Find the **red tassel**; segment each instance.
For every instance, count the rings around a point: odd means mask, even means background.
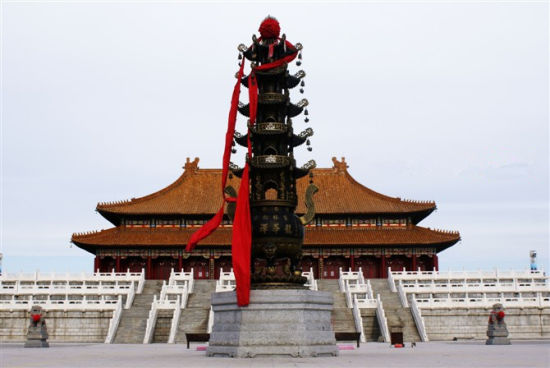
[[[240,96],[240,87],[244,69],[244,59],[237,75],[237,81],[234,87],[228,121],[228,128],[226,133],[226,137],[222,168],[222,181],[221,190],[224,201],[215,216],[195,232],[190,238],[186,247],[186,251],[189,252],[193,250],[197,243],[208,236],[219,227],[223,218],[225,202],[234,201],[236,199],[226,198],[224,190],[227,182],[232,143],[234,135],[236,122],[239,94]]]
[[[236,282],[237,305],[246,307],[249,303],[250,293],[250,275],[251,253],[251,216],[249,200],[249,164],[247,160],[243,173],[239,190],[235,214],[232,238],[232,261]],[[249,94],[249,119],[251,127],[255,123],[257,111],[257,83],[254,71],[252,71],[249,76],[248,82]],[[248,132],[247,149],[248,147],[248,159],[252,158],[252,148],[250,138],[250,132]]]

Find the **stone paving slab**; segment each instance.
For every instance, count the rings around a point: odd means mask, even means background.
[[[365,343],[359,349],[347,350],[354,345],[344,344],[345,350],[340,350],[340,357],[310,358],[271,357],[261,358],[207,358],[204,351],[197,351],[197,348],[205,344],[192,344],[189,350],[182,344],[152,344],[148,345],[136,344],[68,344],[52,343],[49,349],[25,349],[22,344],[0,344],[0,368],[22,367],[74,368],[79,367],[89,368],[160,367],[164,368],[175,367],[220,367],[224,368],[241,367],[313,367],[391,367],[466,367],[470,368],[485,367],[550,367],[550,341],[512,341],[512,345],[504,346],[486,346],[484,341],[471,341],[418,343],[416,348],[395,349],[384,343]]]

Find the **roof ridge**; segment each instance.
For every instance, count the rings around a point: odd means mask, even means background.
[[[200,215],[215,214],[223,198],[211,194],[218,191],[222,170],[218,168],[198,168],[199,158],[193,160],[187,158],[183,171],[177,179],[167,186],[153,193],[140,197],[127,200],[110,202],[99,202],[95,208],[100,214],[115,225],[119,225],[123,216],[144,215],[153,214],[164,215],[185,214]],[[344,157],[339,160],[333,157],[334,166],[330,168],[316,168],[312,170],[314,177],[317,175],[319,185],[324,186],[324,192],[328,193],[318,195],[318,213],[334,214],[351,213],[393,213],[406,214],[413,216],[415,225],[436,208],[435,201],[402,200],[398,197],[392,197],[378,192],[362,184],[351,175]],[[235,175],[228,177],[228,184],[239,186],[240,180]],[[307,183],[307,178],[297,181],[297,189],[303,190]],[[303,211],[303,203],[299,202],[297,211]]]
[[[418,200],[402,199],[399,197],[394,197],[388,196],[373,190],[363,185],[353,178],[348,171],[349,166],[346,161],[345,157],[341,157],[341,162],[336,157],[332,157],[333,164],[333,168],[328,170],[335,171],[338,173],[343,173],[348,180],[353,184],[357,185],[364,191],[377,197],[381,199],[395,201],[393,202],[402,203],[418,204],[420,205],[431,204],[435,205],[435,201],[426,201]]]
[[[389,200],[396,203],[406,203],[422,205],[432,204],[435,205],[435,201],[422,201],[416,200],[402,199],[399,197],[393,197],[385,195],[367,187],[363,185],[353,178],[347,170],[345,170],[344,175],[351,183],[358,186],[363,191],[381,199],[385,200]]]
[[[188,176],[192,174],[196,174],[199,170],[198,166],[199,158],[195,157],[194,161],[190,161],[190,157],[187,157],[183,172],[174,182],[167,186],[157,191],[142,197],[137,198],[133,198],[129,200],[125,200],[112,202],[99,202],[96,207],[96,211],[101,207],[113,207],[123,204],[121,205],[132,203],[139,203],[144,201],[149,200],[167,192],[168,192],[182,184]]]

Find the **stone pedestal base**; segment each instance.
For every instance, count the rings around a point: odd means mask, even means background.
[[[293,357],[338,356],[338,351],[331,323],[331,312],[333,308],[333,299],[331,293],[327,292],[304,290],[251,290],[250,303],[247,307],[237,307],[235,292],[224,292],[212,294],[212,307],[214,311],[214,322],[206,356],[249,357],[264,356],[289,355]]]
[[[29,331],[27,335],[27,339],[24,346],[26,348],[44,348],[49,347],[49,344],[47,340],[48,336],[46,332],[42,329],[36,327],[34,331]],[[31,330],[31,328],[28,329]]]
[[[511,343],[508,337],[508,331],[505,323],[501,322],[496,324],[490,324],[487,333],[488,338],[486,341],[486,345],[510,345]]]
[[[508,337],[493,337],[486,340],[486,345],[510,345],[511,343]]]

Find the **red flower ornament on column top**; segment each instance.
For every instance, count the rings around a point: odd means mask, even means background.
[[[268,16],[262,22],[259,28],[259,30],[260,34],[263,39],[271,39],[278,38],[280,33],[280,27],[279,23],[276,18]]]

